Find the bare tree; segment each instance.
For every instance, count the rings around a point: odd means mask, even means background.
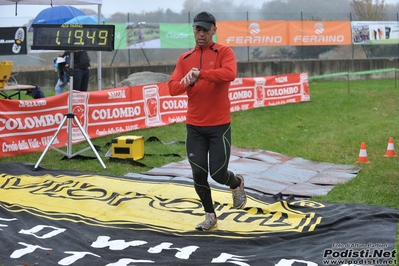
[[[110,22],[114,22],[118,23],[123,22],[128,22],[128,17],[126,13],[118,12],[113,14],[107,19]]]
[[[387,12],[387,4],[385,4],[385,0],[352,0],[351,5],[350,3],[351,7],[352,8],[357,20],[372,21],[382,21],[385,19]]]
[[[201,9],[202,7],[205,11],[207,9],[204,7],[206,3],[204,1],[200,0],[186,0],[183,5],[183,8],[182,13],[192,12],[196,12],[196,11]]]

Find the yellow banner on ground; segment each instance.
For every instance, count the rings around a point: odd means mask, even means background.
[[[186,234],[195,231],[195,225],[204,220],[204,211],[192,185],[164,182],[139,181],[123,178],[94,175],[84,175],[76,176],[62,175],[54,176],[50,175],[34,176],[25,174],[20,176],[2,174],[0,181],[0,201],[4,207],[13,212],[27,211],[33,214],[55,220],[65,220],[107,227],[119,227],[137,230],[142,229]],[[225,237],[264,235],[269,233],[284,232],[298,232],[313,231],[323,218],[311,210],[325,207],[321,203],[304,200],[288,203],[284,201],[269,204],[248,196],[247,207],[243,210],[233,209],[231,192],[229,190],[213,189],[213,196],[219,221],[218,230],[232,232]]]

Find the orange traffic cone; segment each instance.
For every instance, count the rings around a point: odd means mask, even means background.
[[[394,144],[393,139],[394,138],[390,137],[388,143],[386,154],[383,156],[388,157],[396,157],[397,155],[395,153],[394,148]]]
[[[361,145],[358,159],[357,163],[369,163],[367,155],[366,147],[366,143],[364,142],[362,142]]]

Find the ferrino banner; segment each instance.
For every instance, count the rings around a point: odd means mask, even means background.
[[[217,23],[218,43],[230,46],[285,46],[289,45],[294,46],[333,45],[350,45],[352,42],[351,29],[351,25],[350,21],[328,21],[324,22],[316,21],[221,21]]]
[[[138,129],[163,126],[178,122],[185,122],[188,102],[187,95],[170,96],[167,83],[161,83],[130,87],[123,87],[99,91],[83,92],[73,92],[72,111],[76,116],[89,137],[93,138],[133,131]],[[69,92],[63,94],[35,100],[14,100],[0,99],[0,146],[0,157],[4,157],[44,150],[52,138],[68,111]],[[231,112],[246,110],[254,108],[310,101],[307,73],[297,73],[251,78],[238,78],[231,82],[229,96],[231,103]],[[66,122],[53,142],[53,147],[63,147],[67,145],[68,139],[67,124]],[[71,135],[73,143],[84,141],[85,139],[78,126],[73,123]]]

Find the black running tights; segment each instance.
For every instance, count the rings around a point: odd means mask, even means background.
[[[203,127],[190,125],[187,125],[186,148],[188,159],[192,169],[195,190],[199,197],[206,212],[214,212],[213,202],[211,194],[211,190],[208,181],[208,170],[212,179],[219,183],[232,187],[238,186],[240,181],[235,176],[232,172],[228,171],[228,165],[230,157],[231,147],[231,128],[230,124],[223,124],[225,125]]]

